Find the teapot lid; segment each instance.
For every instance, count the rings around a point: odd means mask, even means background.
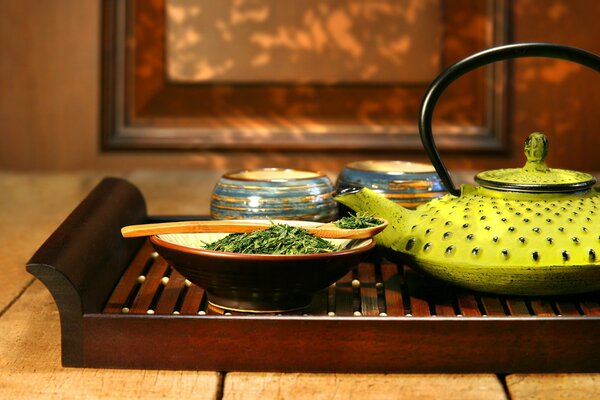
[[[596,180],[593,176],[587,173],[569,170],[549,168],[544,161],[548,152],[548,140],[546,136],[540,133],[531,133],[525,142],[525,154],[528,160],[523,168],[502,169],[486,171],[476,174],[475,181],[484,187],[497,190],[537,193],[564,193],[580,191],[588,189],[595,184]]]

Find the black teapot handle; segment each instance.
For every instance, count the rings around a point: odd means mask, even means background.
[[[432,136],[432,117],[435,106],[441,94],[450,84],[463,75],[479,67],[499,61],[510,59],[529,57],[542,57],[562,59],[575,62],[600,72],[600,56],[577,48],[551,43],[520,43],[501,46],[482,51],[460,61],[449,67],[438,76],[430,85],[422,101],[419,113],[419,129],[421,140],[427,154],[448,192],[456,196],[460,195],[460,189],[455,187],[449,173],[439,155]]]

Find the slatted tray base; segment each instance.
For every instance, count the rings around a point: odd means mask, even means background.
[[[288,315],[321,316],[337,317],[344,316],[387,317],[391,316],[420,317],[440,316],[449,317],[550,317],[575,316],[583,318],[600,315],[600,295],[596,293],[574,296],[532,298],[481,294],[455,288],[422,276],[407,266],[399,266],[392,262],[375,257],[362,263],[329,288],[316,294],[310,306],[303,310],[285,314]],[[204,291],[184,278],[153,250],[149,243],[145,243],[125,272],[104,308],[103,312],[110,313],[159,315],[248,315],[243,313],[225,311],[210,304]]]

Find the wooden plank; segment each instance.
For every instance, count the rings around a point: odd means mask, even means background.
[[[380,262],[379,258],[374,262],[375,278],[375,286],[377,297],[378,308],[380,312],[379,316],[387,316],[386,310],[386,306],[383,279]]]
[[[487,316],[505,316],[506,314],[505,310],[502,304],[502,300],[494,296],[484,295],[479,298],[485,310]]]
[[[568,316],[577,316],[582,315],[576,304],[576,300],[572,298],[558,298],[555,303],[559,315]]]
[[[360,290],[360,313],[364,316],[378,316],[380,313],[378,299],[378,295],[376,286],[375,267],[373,263],[360,263],[358,270],[358,276],[360,283],[359,292]]]
[[[353,277],[353,273],[354,272],[350,271],[335,284],[335,315],[340,316],[349,316],[354,314],[353,303],[353,290],[352,285]]]
[[[36,281],[0,319],[0,355],[0,398],[13,399],[130,399],[143,398],[180,399],[185,398],[216,399],[221,377],[215,372],[189,371],[166,371],[78,368],[62,368],[61,363],[61,338],[60,325],[56,306],[49,292],[40,282]],[[104,350],[110,352],[111,345]]]
[[[428,297],[425,291],[425,286],[422,277],[411,269],[405,266],[404,269],[404,277],[409,295],[411,314],[413,316],[430,316],[431,314],[429,304],[426,299]]]
[[[398,272],[398,266],[395,264],[384,260],[381,264],[381,270],[382,276],[386,310],[386,314],[390,316],[396,316],[405,315],[403,300],[401,290],[402,281],[401,276]]]
[[[152,266],[141,285],[140,289],[131,306],[129,312],[133,314],[146,313],[150,311],[154,313],[154,310],[150,310],[150,307],[157,294],[157,291],[162,284],[162,279],[168,267],[168,263],[163,258],[159,257],[154,260]]]
[[[139,276],[144,274],[144,270],[148,268],[153,262],[151,255],[153,251],[152,247],[147,240],[142,247],[131,263],[127,268],[109,299],[103,311],[110,313],[120,313],[126,305],[127,301],[136,285],[139,285],[138,280]]]
[[[454,288],[447,285],[437,285],[430,287],[431,295],[435,309],[435,314],[438,316],[445,316],[452,317],[457,315],[454,305],[457,301],[454,290]]]
[[[599,398],[600,390],[600,374],[511,374],[506,377],[506,384],[511,399],[516,400],[568,399],[587,400],[595,400]]]
[[[328,316],[335,316],[336,302],[336,284],[332,284],[328,289],[328,309],[327,307],[328,312]]]
[[[588,294],[580,295],[579,303],[580,307],[585,315],[594,316],[600,316],[600,302],[597,294],[592,295]]]
[[[360,290],[359,269],[358,264],[352,271],[352,308],[354,316],[360,316],[361,304]]]
[[[494,374],[455,375],[443,374],[387,374],[383,375],[367,374],[320,374],[298,373],[289,374],[275,373],[251,373],[235,372],[226,374],[224,383],[223,400],[268,399],[296,399],[300,400],[325,399],[455,399],[465,400],[478,399],[502,400],[507,398],[501,383]]]
[[[452,317],[456,316],[459,312],[455,309],[455,305],[458,306],[458,301],[456,297],[456,287],[441,281],[433,279],[424,275],[416,274],[412,275],[408,275],[407,281],[408,285],[414,287],[411,289],[413,293],[418,293],[418,296],[428,303],[429,312],[437,316]]]
[[[556,314],[552,306],[552,301],[547,299],[542,299],[536,298],[530,300],[531,307],[533,311],[536,316],[552,316],[556,315]]]
[[[173,270],[158,302],[155,312],[157,314],[172,314],[175,310],[175,308],[185,284],[185,278],[175,270]]]
[[[188,315],[197,314],[199,311],[202,299],[205,294],[204,290],[196,285],[190,284],[187,289],[185,297],[180,310],[180,315]]]
[[[516,297],[510,297],[506,298],[507,309],[508,309],[511,315],[516,316],[529,316],[531,315],[527,304],[527,300],[522,298]]]
[[[481,316],[481,312],[476,298],[473,293],[460,290],[457,293],[457,300],[461,315],[467,317],[477,317]]]

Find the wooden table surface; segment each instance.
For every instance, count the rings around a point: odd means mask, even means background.
[[[60,363],[60,327],[57,307],[46,288],[25,271],[25,263],[46,238],[95,185],[105,176],[119,176],[128,179],[143,191],[150,214],[172,214],[195,215],[208,213],[210,191],[219,174],[215,172],[181,171],[139,171],[127,173],[88,172],[84,173],[22,173],[0,172],[0,288],[0,398],[69,398],[142,398],[271,399],[397,399],[401,398],[420,399],[600,399],[600,374],[511,374],[504,376],[489,374],[331,374],[253,373],[190,371],[114,370],[63,368]]]

